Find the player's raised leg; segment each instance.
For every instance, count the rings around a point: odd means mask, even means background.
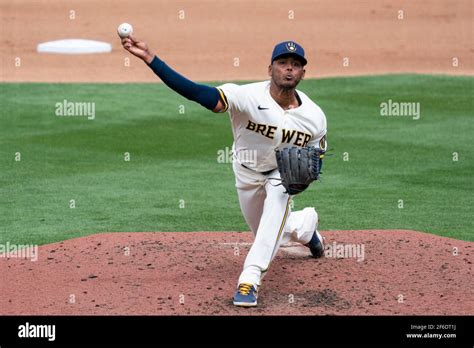
[[[311,254],[316,258],[322,257],[324,254],[324,239],[317,229],[318,227],[318,215],[315,209],[311,207],[307,207],[300,211],[291,212],[287,222],[281,244],[284,244],[290,241],[298,242],[310,248]]]

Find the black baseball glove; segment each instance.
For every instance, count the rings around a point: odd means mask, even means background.
[[[280,150],[276,149],[276,159],[281,178],[282,184],[286,189],[286,194],[295,195],[304,191],[312,182],[319,179],[320,172],[324,155],[324,151],[320,150],[315,147],[306,147],[302,148],[296,147],[291,147]]]

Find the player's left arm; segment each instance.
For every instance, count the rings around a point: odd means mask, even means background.
[[[316,148],[321,151],[321,154],[319,164],[319,170],[321,170],[323,163],[324,156],[328,148],[327,135],[327,120],[325,114],[318,105],[314,112],[316,124],[316,129],[318,130],[313,136],[311,140],[309,141],[307,146],[311,146]]]
[[[320,171],[323,165],[324,155],[327,150],[327,134],[326,130],[325,130],[322,136],[320,135],[314,138],[310,141],[309,141],[307,146],[312,147],[319,149],[322,153],[321,157],[320,155],[319,165],[319,169]]]
[[[309,141],[307,146],[311,146],[315,147],[319,149],[323,152],[326,152],[327,148],[327,133],[325,132],[324,131],[324,135],[316,137]]]
[[[326,152],[328,144],[327,143],[327,120],[326,116],[324,112],[320,107],[315,104],[314,109],[312,114],[314,122],[314,128],[315,132],[313,133],[312,137],[306,146],[311,146],[315,147],[323,152]]]

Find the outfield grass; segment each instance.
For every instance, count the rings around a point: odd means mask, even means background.
[[[239,209],[231,165],[217,163],[217,151],[231,146],[232,136],[228,115],[214,114],[179,96],[160,84],[9,84],[0,84],[2,108],[0,135],[1,176],[0,181],[0,243],[46,243],[104,231],[153,231],[248,230]],[[295,210],[309,205],[317,207],[321,220],[321,229],[413,229],[474,242],[472,173],[474,149],[471,142],[473,131],[473,78],[417,75],[389,75],[372,77],[334,78],[303,81],[299,87],[322,107],[328,118],[328,141],[334,155],[325,161],[323,179],[295,199]],[[96,114],[94,121],[83,117],[59,117],[55,115],[55,104],[64,100],[95,102]],[[380,116],[380,103],[388,100],[421,103],[421,118]],[[130,152],[130,162],[124,161],[124,152]],[[179,105],[185,105],[185,114],[179,114]],[[453,162],[453,152],[458,152],[459,160]],[[15,161],[16,152],[21,152],[21,161]],[[70,208],[70,199],[75,199],[75,209]],[[399,209],[399,200],[403,200],[403,208]],[[346,151],[349,161],[342,160]]]

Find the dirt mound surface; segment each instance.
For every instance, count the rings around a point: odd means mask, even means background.
[[[39,247],[37,260],[0,257],[1,286],[0,314],[31,315],[212,315],[359,315],[404,314],[435,315],[474,314],[474,300],[472,296],[472,266],[474,243],[466,242],[408,230],[357,231],[327,231],[321,233],[327,238],[326,257],[322,259],[312,259],[306,247],[295,244],[283,246],[270,268],[259,294],[259,307],[252,309],[235,308],[231,301],[244,260],[253,239],[250,232],[107,233],[78,238]]]

